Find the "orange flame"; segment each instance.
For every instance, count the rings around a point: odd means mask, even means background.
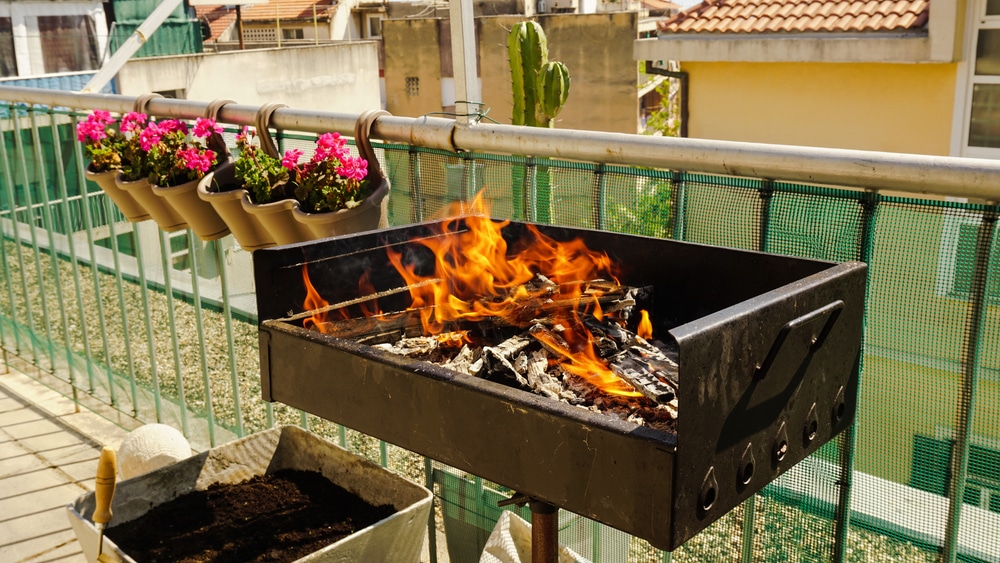
[[[429,249],[433,256],[433,269],[404,258],[402,251],[387,247],[388,258],[409,287],[411,298],[410,310],[417,311],[426,335],[437,336],[443,345],[461,345],[469,341],[468,331],[453,331],[449,323],[497,318],[510,325],[524,327],[536,317],[543,304],[553,301],[565,301],[568,305],[551,312],[554,323],[562,326],[559,342],[542,342],[554,353],[565,371],[578,376],[608,393],[630,397],[642,395],[614,373],[596,351],[593,334],[579,321],[580,308],[601,320],[604,316],[597,293],[584,298],[584,282],[599,279],[617,280],[608,254],[590,250],[580,238],[563,243],[546,236],[533,226],[527,224],[528,234],[510,248],[501,233],[510,221],[493,222],[487,215],[479,196],[471,205],[477,214],[443,220],[437,228],[440,235],[412,241]],[[305,311],[315,311],[329,305],[318,294],[310,282],[307,269],[302,267],[307,296],[304,305]],[[322,330],[328,313],[317,312],[303,322],[306,328]],[[536,274],[542,274],[555,285],[537,288],[529,282],[536,280]],[[375,292],[366,274],[358,284],[363,295]],[[362,309],[367,317],[379,314],[376,304]],[[652,333],[647,313],[643,310],[643,318]],[[418,268],[423,272],[432,271],[429,275],[417,274]]]
[[[636,333],[640,337],[647,340],[652,340],[652,324],[650,320],[649,313],[645,310],[640,310],[641,318]]]
[[[321,297],[311,282],[307,267],[303,265],[302,272],[303,279],[307,294],[303,304],[304,311],[317,311],[311,317],[307,318],[303,321],[303,327],[307,329],[316,330],[321,330],[327,321],[327,313],[321,310],[330,303]]]
[[[549,349],[559,351],[564,368],[609,393],[631,396],[638,396],[631,386],[615,375],[597,353],[592,342],[594,336],[578,321],[579,308],[590,309],[595,316],[603,317],[596,295],[592,301],[584,300],[581,281],[615,278],[611,261],[606,253],[591,251],[580,238],[562,243],[544,235],[531,225],[527,226],[529,234],[511,248],[501,234],[509,221],[494,222],[484,215],[482,202],[478,197],[473,206],[480,214],[463,217],[465,229],[460,229],[459,218],[445,219],[439,227],[442,236],[413,241],[430,249],[434,259],[433,274],[418,275],[416,263],[405,264],[402,252],[388,248],[389,259],[411,289],[412,309],[418,310],[426,334],[438,334],[448,329],[448,323],[460,320],[476,321],[494,317],[519,327],[536,317],[532,308],[550,300],[564,300],[571,304],[553,313],[564,327],[574,327],[563,335],[571,349],[553,345]],[[555,294],[548,293],[552,289],[530,290],[530,283],[537,274],[542,274],[556,285]]]

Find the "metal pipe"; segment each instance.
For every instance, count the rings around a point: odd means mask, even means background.
[[[976,257],[970,289],[970,303],[966,334],[965,351],[962,362],[962,385],[950,466],[951,479],[948,484],[949,505],[941,561],[945,563],[954,563],[958,556],[958,539],[963,501],[968,470],[971,431],[974,418],[976,391],[979,374],[980,347],[986,311],[987,293],[987,276],[989,271],[990,253],[998,211],[994,204],[984,212],[978,231],[976,242]]]
[[[558,507],[546,502],[532,499],[528,503],[531,510],[532,536],[532,563],[557,563],[558,559]]]
[[[454,88],[456,97],[456,110],[458,122],[467,125],[475,121],[472,117],[478,104],[482,100],[477,75],[477,53],[473,4],[472,0],[449,0],[449,7],[451,46]],[[466,104],[465,112],[458,109],[458,104]]]
[[[203,305],[200,293],[199,273],[201,269],[199,262],[201,253],[200,244],[193,230],[187,229],[187,248],[190,261],[190,270],[192,289],[193,310],[195,318],[195,324],[199,351],[199,362],[202,375],[202,383],[204,387],[205,413],[208,429],[210,446],[216,446],[215,419],[211,381],[207,359],[207,351],[202,312]]]
[[[485,123],[465,127],[445,118],[384,116],[377,119],[372,134],[377,139],[438,149],[520,154],[604,163],[751,177],[766,177],[778,181],[791,181],[935,195],[1000,200],[1000,161],[981,159],[738,142],[573,130],[523,127]],[[0,98],[15,102],[126,112],[131,111],[136,97],[77,93],[9,86],[1,86]],[[316,132],[336,131],[351,135],[358,115],[282,108],[273,113],[272,124],[280,129]],[[148,103],[151,114],[187,119],[202,117],[209,103],[158,98]],[[231,104],[219,111],[219,121],[252,126],[257,107]]]

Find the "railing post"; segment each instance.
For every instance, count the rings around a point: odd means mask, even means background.
[[[55,222],[52,215],[52,207],[48,192],[49,184],[44,165],[45,159],[41,147],[40,130],[37,122],[36,113],[33,108],[30,115],[32,135],[34,139],[34,153],[38,168],[43,220],[47,236],[58,310],[64,342],[68,375],[75,411],[80,412],[78,391],[73,359],[73,348],[71,340],[59,265],[60,261],[55,242]],[[57,372],[55,360],[55,338],[50,329],[48,336],[52,353],[50,359],[53,376]],[[61,149],[52,136],[53,158],[60,158],[59,153]],[[64,169],[60,166],[55,169],[60,183],[64,184]],[[52,116],[51,109],[47,109],[51,120]],[[51,127],[49,133],[55,133]],[[67,241],[72,244],[71,237]]]
[[[59,134],[54,111],[49,109],[51,135],[53,140],[55,165],[58,172],[57,176],[58,180],[59,196],[62,202],[63,220],[62,227],[67,240],[70,259],[72,265],[74,286],[77,303],[77,310],[80,320],[80,330],[86,363],[86,367],[88,379],[88,392],[93,395],[95,383],[90,343],[86,323],[86,316],[83,299],[82,287],[80,281],[79,263],[77,258],[74,226],[71,220],[72,215],[61,148],[61,139]],[[85,205],[85,197],[81,197],[81,202]]]
[[[605,165],[599,162],[594,169],[594,175],[592,200],[596,211],[596,221],[595,228],[599,230],[606,230],[606,187],[607,181],[605,171]]]
[[[21,285],[21,293],[25,299],[29,326],[32,326],[30,302],[27,298],[27,282],[24,264],[23,251],[18,230],[17,201],[14,189],[14,183],[11,165],[6,147],[6,134],[1,134],[0,139],[0,159],[3,163],[4,183],[9,206],[12,234],[18,265],[18,269]],[[22,347],[17,319],[13,318],[16,313],[15,297],[11,280],[8,280],[8,292],[10,296],[12,329],[14,334],[15,344],[15,354],[20,355]],[[16,108],[10,103],[7,107],[12,121],[17,119]],[[13,125],[11,131],[11,137],[15,136]]]
[[[232,324],[232,312],[229,300],[228,274],[222,245],[216,242],[215,246],[217,259],[219,264],[220,290],[223,307],[224,322],[228,351],[228,359],[230,366],[231,383],[234,397],[234,415],[237,437],[243,437],[245,433],[242,417],[241,396],[234,344],[234,334]]]
[[[959,548],[958,543],[962,507],[967,478],[971,431],[975,408],[976,390],[978,384],[980,347],[987,300],[987,276],[989,271],[990,253],[997,216],[996,202],[991,202],[983,213],[976,240],[976,254],[970,291],[971,302],[967,319],[965,350],[962,360],[962,382],[959,409],[957,414],[955,434],[950,461],[950,479],[948,485],[949,505],[941,560],[945,563],[953,563],[957,560]]]
[[[415,223],[423,222],[424,218],[424,200],[422,192],[422,188],[420,160],[420,156],[414,145],[410,145],[408,153],[409,161],[409,184],[411,196],[410,209],[410,213],[411,221]]]
[[[183,433],[185,437],[191,437],[187,414],[186,396],[183,378],[183,369],[179,351],[174,302],[174,296],[172,288],[172,265],[170,260],[171,250],[170,244],[164,231],[157,229],[159,237],[162,270],[164,281],[164,291],[168,310],[168,314],[171,337],[179,406]],[[142,289],[145,291],[145,284]]]
[[[90,207],[90,197],[84,172],[85,168],[81,143],[74,143],[74,155],[77,165],[78,188],[80,192],[84,226],[86,232],[95,298],[106,368],[109,390],[109,401],[112,407],[117,407],[117,398],[114,385],[110,351],[107,335],[107,326],[103,303],[101,298],[100,273],[97,264],[96,250],[93,235],[93,220]],[[78,123],[75,113],[70,120],[74,131]],[[94,197],[102,203],[106,196],[102,194]],[[88,357],[88,364],[92,363],[92,358]],[[114,234],[113,227],[110,233]]]
[[[840,449],[840,469],[838,501],[835,513],[835,525],[833,563],[842,563],[847,560],[848,540],[851,512],[850,508],[854,466],[854,452],[856,437],[856,421],[844,431]],[[874,249],[875,222],[880,197],[877,192],[870,190],[865,192],[860,201],[861,209],[861,227],[858,244],[858,258],[867,264],[871,261]],[[860,378],[862,369],[865,329],[862,327],[862,348],[855,363],[856,377]],[[866,273],[866,291],[870,282],[871,270]]]
[[[671,183],[672,187],[671,192],[671,221],[673,228],[672,238],[675,240],[684,240],[685,236],[685,179],[686,173],[682,171],[671,171]]]
[[[213,396],[206,354],[206,344],[205,340],[199,277],[200,267],[199,261],[200,249],[196,248],[200,245],[193,230],[187,229],[187,236],[188,252],[191,264],[190,270],[192,287],[193,310],[195,317],[195,325],[198,343],[199,362],[202,374],[205,400],[205,410],[208,428],[210,446],[216,446],[215,425],[215,419],[213,403]]]
[[[42,272],[36,231],[34,227],[34,206],[31,191],[31,183],[28,176],[27,165],[16,109],[11,107],[13,128],[14,150],[20,161],[21,178],[25,196],[25,210],[27,214],[27,224],[32,247],[38,287],[45,288],[44,276]],[[30,296],[26,284],[24,294],[29,331],[35,332],[34,316]],[[46,327],[46,336],[48,336],[50,329],[44,292],[40,294],[42,309],[41,314]],[[32,336],[32,360],[34,365],[41,369],[39,353],[35,343],[37,339]],[[22,277],[26,274],[22,263]],[[18,236],[20,249],[20,234]],[[50,355],[54,353],[50,349]]]

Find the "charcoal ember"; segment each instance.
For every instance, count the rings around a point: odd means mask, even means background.
[[[393,344],[384,343],[374,345],[373,347],[385,350],[390,352],[408,357],[419,358],[425,358],[429,357],[438,349],[440,342],[434,337],[419,336],[417,337],[409,337],[400,339]]]
[[[502,352],[492,347],[484,347],[482,353],[482,361],[480,370],[476,375],[492,381],[505,382],[504,380],[511,380],[521,387],[526,389],[530,388],[527,379],[516,370],[511,361],[504,357]]]
[[[460,350],[454,357],[442,364],[442,367],[469,375],[475,375],[481,367],[480,347],[475,348],[465,345]]]
[[[548,354],[541,350],[536,350],[529,355],[525,354],[521,354],[518,358],[524,358],[525,368],[524,374],[531,389],[537,393],[556,400],[563,398],[561,395],[565,390],[563,386],[559,380],[548,373],[547,369],[549,364]],[[579,398],[574,394],[570,396],[574,399]]]

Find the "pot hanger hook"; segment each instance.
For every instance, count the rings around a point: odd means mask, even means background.
[[[146,93],[138,96],[135,100],[133,107],[134,112],[148,115],[147,110],[147,106],[150,101],[157,98],[162,98],[162,95],[154,93]]]
[[[371,145],[370,136],[371,130],[378,118],[385,116],[391,115],[388,111],[380,110],[367,110],[359,115],[358,119],[355,126],[355,142],[357,146],[361,157],[365,159],[368,163],[368,173],[367,178],[375,184],[380,183],[385,176],[382,171],[379,162]]]
[[[275,102],[270,102],[263,105],[259,108],[255,117],[255,125],[260,141],[260,146],[264,153],[274,158],[279,158],[278,149],[271,136],[269,130],[270,119],[276,110],[287,106],[286,104]]]
[[[227,154],[228,149],[224,139],[220,133],[213,132],[206,141],[208,148],[214,151],[218,158],[222,159]],[[216,121],[218,114],[224,106],[236,102],[228,99],[217,99],[210,102],[206,108],[204,117],[211,120]]]

